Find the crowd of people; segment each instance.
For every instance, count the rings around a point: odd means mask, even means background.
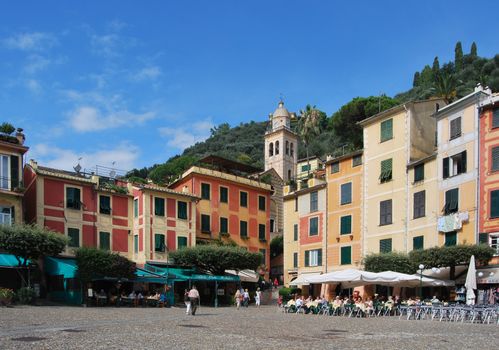
[[[251,299],[249,294],[248,289],[238,288],[234,296],[234,301],[237,309],[240,309],[241,306],[246,307],[248,307]],[[261,291],[258,287],[254,295],[255,305],[255,306],[260,307],[261,301]]]

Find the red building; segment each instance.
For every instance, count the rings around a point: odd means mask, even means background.
[[[93,247],[114,251],[129,257],[131,240],[132,218],[131,214],[133,198],[130,192],[131,186],[124,182],[106,177],[66,171],[39,166],[34,160],[25,166],[24,172],[25,194],[25,221],[29,224],[33,223],[63,234],[69,238],[69,243],[65,253],[71,256],[75,248],[84,246]]]
[[[487,243],[495,249],[498,256],[499,254],[499,94],[494,94],[484,101],[481,107],[480,116],[480,133],[479,137],[480,143],[480,159],[479,164],[480,168],[479,209],[479,239],[480,243]],[[493,262],[499,263],[497,255]]]
[[[264,263],[268,268],[270,255],[269,247],[270,227],[270,197],[272,193],[272,186],[249,177],[250,173],[257,173],[259,169],[218,157],[211,156],[200,161],[199,165],[193,166],[184,173],[181,178],[170,187],[178,191],[189,192],[201,198],[196,207],[196,238],[198,242],[216,239],[232,240],[238,245],[254,252],[261,252],[264,257]]]

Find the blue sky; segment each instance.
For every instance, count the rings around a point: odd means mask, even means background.
[[[491,57],[498,52],[499,28],[490,14],[499,12],[499,2],[490,1],[483,10],[464,1],[202,1],[16,1],[0,5],[0,118],[25,129],[30,151],[28,157],[37,159],[40,164],[69,169],[82,157],[82,165],[87,168],[97,165],[110,166],[114,161],[118,169],[147,166],[164,161],[193,143],[207,137],[212,126],[227,122],[233,125],[252,120],[262,121],[275,109],[281,93],[289,110],[297,111],[310,102],[330,115],[353,97],[385,94],[392,95],[410,88],[414,72],[439,56],[441,64],[453,58],[455,42],[461,40],[465,53],[476,40],[479,56]]]

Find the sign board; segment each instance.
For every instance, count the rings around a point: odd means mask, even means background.
[[[221,296],[225,295],[225,290],[223,289],[217,289],[217,295]]]

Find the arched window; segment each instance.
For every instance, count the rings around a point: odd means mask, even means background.
[[[279,153],[279,141],[275,141],[275,154],[278,155]]]
[[[290,145],[290,156],[292,156],[293,158],[294,154],[294,145],[292,142]]]
[[[286,151],[285,149],[286,155],[289,155],[289,141],[286,140],[285,146],[286,144]]]
[[[269,146],[269,152],[268,150],[269,157],[272,157],[274,152],[273,149],[273,143],[270,143]]]
[[[291,179],[291,170],[288,169],[288,175],[287,173],[288,179],[289,182]]]

